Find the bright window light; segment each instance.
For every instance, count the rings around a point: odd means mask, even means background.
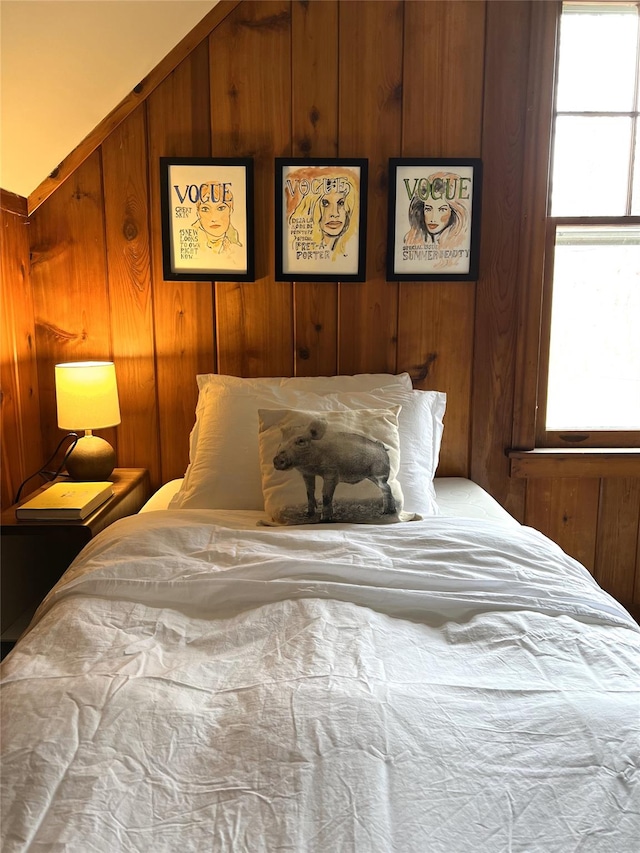
[[[550,358],[547,407],[547,428],[553,430],[640,430],[640,228],[628,230],[601,228],[580,229],[567,227],[557,231],[553,288]]]
[[[640,225],[629,218],[640,215],[640,118],[639,3],[590,4],[564,3],[561,19],[550,204],[551,226],[555,231],[545,428],[551,432],[640,431]],[[593,59],[606,53],[603,63]]]

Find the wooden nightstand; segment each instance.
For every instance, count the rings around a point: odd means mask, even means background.
[[[85,545],[101,531],[118,519],[138,512],[151,494],[148,470],[116,468],[109,479],[114,483],[114,495],[83,520],[24,521],[15,517],[16,508],[38,492],[27,495],[17,504],[2,512],[0,537],[1,559],[1,611],[0,615],[2,656],[8,652],[28,624],[37,606]]]

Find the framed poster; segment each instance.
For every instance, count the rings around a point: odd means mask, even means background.
[[[413,281],[438,280],[476,280],[478,276],[479,240],[482,176],[482,162],[478,159],[410,159],[392,158],[389,162],[389,198],[387,264],[387,279]]]
[[[368,161],[364,159],[301,159],[277,158],[275,164],[276,267],[275,278],[280,281],[364,281],[366,261],[366,218]]]
[[[163,249],[163,276],[165,280],[212,281],[254,281],[253,202],[253,161],[249,159],[211,158],[178,158],[162,157],[160,161],[161,203]]]

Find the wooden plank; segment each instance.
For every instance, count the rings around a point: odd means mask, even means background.
[[[39,421],[39,402],[33,305],[29,274],[28,222],[25,215],[26,207],[16,201],[19,197],[3,192],[0,216],[0,276],[3,284],[0,290],[1,323],[0,346],[0,425],[2,438],[1,475],[1,507],[10,506],[22,481],[40,468],[44,461]],[[35,479],[30,485],[39,483]]]
[[[292,115],[293,157],[338,157],[338,29],[339,7],[337,0],[325,0],[321,3],[310,3],[306,0],[293,0],[291,8],[292,66]]]
[[[387,199],[388,158],[400,150],[401,138],[403,3],[395,0],[382,3],[341,3],[339,37],[340,64],[339,99],[339,157],[369,157],[369,177],[367,233],[367,280],[363,283],[340,283],[338,365],[340,373],[377,372],[395,372],[397,363],[398,283],[386,283]]]
[[[518,279],[522,285],[520,289],[512,443],[514,447],[529,449],[535,446],[538,382],[539,370],[540,328],[542,317],[542,295],[545,266],[546,222],[549,165],[550,161],[557,32],[561,6],[559,0],[533,4],[531,22],[531,45],[527,99],[523,186],[523,200]]]
[[[0,188],[0,209],[4,212],[16,214],[23,217],[27,217],[28,213],[27,198]]]
[[[481,143],[486,3],[475,0],[461,0],[453,3],[448,0],[434,0],[428,3],[405,2],[403,73],[402,157],[478,157],[481,153]]]
[[[553,540],[570,555],[583,564],[590,572],[594,573],[595,563],[596,533],[598,517],[598,509],[600,481],[594,478],[586,479],[539,479],[527,482],[525,517],[525,524],[536,528]]]
[[[195,407],[197,400],[196,374],[213,372],[215,366],[213,324],[213,285],[205,282],[165,282],[163,278],[160,206],[159,161],[160,156],[210,156],[209,77],[208,42],[202,42],[150,96],[147,103],[147,132],[148,144],[153,307],[154,313],[156,371],[160,434],[161,474],[163,482],[183,475],[188,461],[188,437],[195,420]]]
[[[153,489],[161,486],[154,353],[154,339],[150,261],[148,193],[145,107],[141,104],[105,141],[102,147],[107,259],[113,354],[117,375],[122,422],[118,430],[118,466],[141,466],[149,471]]]
[[[441,156],[478,157],[481,153],[485,2],[405,3],[403,76],[402,155],[406,157]],[[471,383],[474,339],[475,284],[464,282],[405,282],[399,284],[398,371],[410,371],[416,388],[441,390],[447,392],[447,412],[439,470],[441,476],[469,476]]]
[[[415,388],[441,390],[447,393],[447,405],[442,446],[438,472],[439,476],[468,476],[473,328],[474,308],[474,286],[468,282],[434,283],[402,283],[400,290],[399,315],[401,319],[398,346],[398,370],[410,372]]]
[[[321,3],[309,3],[302,0],[292,2],[292,115],[293,157],[336,157],[338,149],[338,1],[332,0]],[[337,370],[338,285],[334,282],[295,282],[294,287],[294,371],[296,375],[333,375]]]
[[[48,455],[52,452],[63,434],[57,427],[54,375],[54,365],[59,362],[89,360],[111,360],[110,309],[107,290],[104,233],[104,211],[100,151],[95,151],[62,187],[41,206],[32,217],[31,272],[34,306],[40,404],[40,421],[44,452]],[[117,450],[117,437],[114,429],[99,431]]]
[[[240,0],[220,0],[217,4],[176,46],[87,136],[28,197],[28,208],[30,214],[64,182],[101,144],[117,127],[124,120],[152,93],[209,34],[219,23],[239,5]]]
[[[543,448],[530,451],[509,451],[508,455],[511,462],[511,476],[519,478],[578,477],[596,477],[601,478],[621,477],[625,478],[640,476],[640,452],[625,448],[599,448],[582,449]]]
[[[291,20],[290,3],[283,0],[246,0],[212,35],[210,39],[213,154],[223,156],[253,156],[255,176],[255,229],[256,281],[251,283],[216,283],[216,303],[218,366],[221,373],[245,376],[293,375],[293,308],[291,283],[274,282],[274,158],[291,152]]]
[[[595,576],[602,587],[622,603],[632,603],[634,599],[634,591],[636,579],[636,561],[638,550],[638,537],[640,513],[640,478],[623,478],[614,480],[608,479],[602,480],[598,519]]]
[[[472,408],[472,437],[471,478],[490,492],[504,507],[518,515],[523,488],[509,477],[509,464],[504,452],[511,442],[515,372],[516,336],[518,309],[518,256],[521,221],[523,155],[525,136],[529,42],[531,2],[516,3],[493,0],[487,7],[482,158],[484,167],[482,227],[480,254],[480,276],[477,287]]]

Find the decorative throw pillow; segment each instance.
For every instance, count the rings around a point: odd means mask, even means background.
[[[424,516],[439,514],[434,484],[444,426],[443,421],[446,405],[446,393],[437,391],[390,389],[376,389],[362,393],[346,393],[326,395],[323,399],[329,408],[338,410],[347,409],[361,409],[388,408],[393,405],[402,405],[398,420],[400,443],[400,465],[398,477],[403,493],[405,510]]]
[[[259,410],[259,450],[265,510],[271,520],[280,524],[296,524],[325,522],[382,523],[409,519],[402,514],[403,496],[397,477],[399,462],[398,405],[389,409],[342,411]]]

